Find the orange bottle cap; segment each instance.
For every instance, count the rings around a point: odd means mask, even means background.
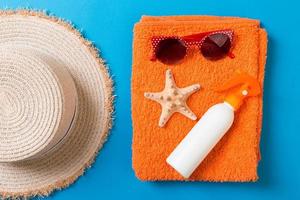
[[[256,96],[260,94],[261,93],[261,89],[258,80],[251,76],[245,73],[240,73],[235,77],[230,80],[217,89],[218,92],[226,91],[227,90],[231,89],[231,90],[227,95],[224,100],[224,101],[228,103],[236,110],[238,110],[241,105],[246,97]]]

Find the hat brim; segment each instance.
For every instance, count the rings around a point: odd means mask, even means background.
[[[99,57],[98,52],[91,44],[91,43],[83,38],[80,33],[69,24],[57,18],[49,16],[41,12],[37,12],[28,10],[19,10],[15,11],[0,11],[0,45],[4,45],[19,46],[23,48],[29,48],[47,55],[62,62],[74,79],[78,95],[77,118],[73,125],[72,131],[64,143],[56,150],[41,158],[32,160],[14,163],[0,163],[0,195],[3,197],[26,197],[38,195],[47,195],[54,190],[68,186],[76,180],[92,162],[105,141],[112,124],[113,100],[113,84],[103,60]]]

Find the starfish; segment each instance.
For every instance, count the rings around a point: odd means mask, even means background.
[[[159,121],[159,127],[163,127],[168,121],[172,115],[176,112],[180,113],[189,118],[193,120],[197,120],[197,117],[190,109],[187,105],[186,102],[190,95],[194,93],[200,89],[200,84],[196,84],[182,88],[178,88],[175,83],[173,76],[173,75],[170,69],[169,68],[166,72],[166,77],[165,88],[160,92],[154,92],[156,93],[148,92],[144,93],[144,96],[149,99],[157,102],[161,105],[162,109],[161,114]]]

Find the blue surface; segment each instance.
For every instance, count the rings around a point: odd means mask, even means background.
[[[90,198],[115,199],[187,199],[241,199],[248,200],[258,199],[269,200],[300,199],[300,172],[299,168],[300,160],[300,133],[299,129],[300,121],[299,109],[300,95],[300,79],[299,44],[300,21],[299,8],[300,4],[296,1],[256,0],[222,0],[180,1],[170,0],[142,0],[138,1],[128,0],[59,0],[39,1],[1,0],[0,7],[5,8],[29,7],[37,9],[46,9],[55,15],[71,21],[78,27],[83,29],[85,36],[95,43],[108,63],[115,81],[116,93],[116,118],[114,127],[108,141],[105,145],[92,168],[74,184],[68,188],[50,195],[50,199],[86,199]],[[264,101],[264,108],[263,131],[261,142],[262,158],[259,167],[260,180],[256,183],[157,183],[141,182],[135,178],[131,165],[131,145],[132,133],[130,109],[130,92],[132,31],[133,25],[143,14],[150,15],[170,15],[203,14],[247,17],[260,19],[269,34],[268,58],[266,70]]]

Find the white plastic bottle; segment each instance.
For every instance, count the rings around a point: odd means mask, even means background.
[[[231,126],[233,122],[234,118],[234,110],[232,106],[227,103],[221,103],[213,106],[205,113],[199,121],[192,129],[189,133],[181,142],[167,159],[167,161],[174,169],[180,173],[183,177],[188,178],[197,167],[204,159],[212,149],[228,130]]]
[[[222,90],[228,89],[242,84],[242,86],[233,92],[229,93],[226,97],[223,103],[216,104],[209,108],[208,110],[201,118],[186,136],[169,156],[166,161],[170,165],[185,178],[189,178],[194,171],[205,158],[213,148],[230,128],[232,126],[234,119],[234,111],[240,107],[245,97],[250,96],[257,96],[260,92],[260,88],[257,80],[246,74],[242,74],[233,79],[223,86]]]

